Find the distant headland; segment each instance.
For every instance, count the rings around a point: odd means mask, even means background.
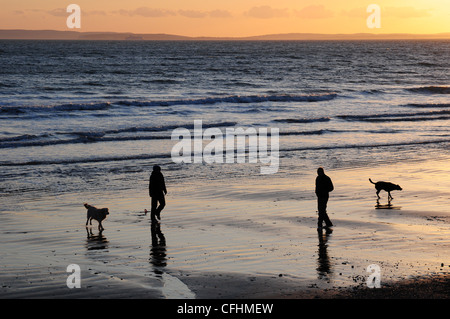
[[[45,40],[113,40],[136,41],[284,41],[307,40],[408,40],[431,39],[450,39],[450,33],[424,34],[413,34],[403,33],[381,34],[365,33],[343,34],[298,33],[271,34],[265,35],[241,37],[194,37],[166,34],[146,34],[132,33],[102,32],[56,31],[58,30],[30,30],[13,29],[9,30],[0,30],[0,39]]]

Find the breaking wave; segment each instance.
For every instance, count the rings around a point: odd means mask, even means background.
[[[106,162],[114,162],[136,160],[161,159],[170,159],[172,155],[170,154],[139,154],[137,155],[128,156],[94,157],[86,158],[58,159],[38,160],[19,162],[0,162],[0,166],[10,167],[13,166],[27,166],[50,165],[75,164]],[[326,145],[280,149],[280,153],[287,152],[292,152],[310,150],[346,149],[370,148],[389,147],[420,145],[450,143],[449,139],[437,139],[432,140],[427,140],[419,141],[384,143],[353,144],[331,145]]]
[[[0,114],[15,115],[27,113],[32,112],[49,112],[58,111],[62,112],[83,111],[87,111],[104,110],[109,108],[111,104],[110,102],[104,102],[100,103],[82,103],[64,104],[49,106],[0,106]]]
[[[410,103],[405,105],[406,107],[421,108],[450,108],[450,103]]]
[[[450,119],[450,110],[441,110],[437,111],[420,112],[410,113],[396,113],[380,114],[358,115],[341,115],[337,116],[337,118],[349,121],[379,122],[392,122],[415,121],[443,120]]]
[[[315,102],[332,100],[336,98],[338,94],[332,93],[327,94],[307,95],[255,95],[243,96],[237,95],[221,97],[213,97],[194,99],[166,100],[152,101],[130,101],[126,100],[117,102],[117,104],[131,106],[163,106],[186,105],[210,105],[220,103],[234,103],[238,104],[247,103],[280,102]]]
[[[274,122],[287,123],[295,124],[296,123],[307,123],[322,122],[326,122],[330,121],[330,118],[328,117],[323,117],[319,118],[297,118],[277,119],[273,120]]]
[[[411,92],[425,94],[450,94],[450,87],[442,86],[423,86],[425,87],[408,88],[407,90]]]

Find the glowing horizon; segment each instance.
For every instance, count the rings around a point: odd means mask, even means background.
[[[31,0],[24,0],[19,3],[4,3],[0,15],[0,29],[55,30],[72,30],[84,32],[117,32],[174,34],[183,36],[230,37],[256,36],[265,34],[304,33],[344,34],[363,33],[388,34],[395,33],[430,34],[450,32],[450,3],[446,0],[398,0],[394,1],[384,0],[371,0],[366,2],[358,0],[337,1],[329,0],[322,0],[318,3],[311,0],[280,0],[275,5],[267,1],[245,0],[230,0],[219,3],[203,0],[182,1],[178,0],[165,1],[155,0],[149,4],[142,0],[129,0],[125,5],[122,1],[114,0],[108,1],[100,0],[93,3],[86,0],[80,0],[66,3],[62,6],[59,0],[48,0],[43,5]],[[80,29],[67,29],[66,20],[70,13],[66,13],[66,7],[72,3],[78,4],[81,8],[82,25]],[[381,9],[381,28],[368,28],[366,21],[370,14],[366,10],[370,4],[378,4]]]

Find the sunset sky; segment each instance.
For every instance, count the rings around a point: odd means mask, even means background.
[[[69,15],[65,8],[72,3],[78,4],[82,10],[80,31],[88,32],[95,31],[103,31],[145,33],[163,33],[190,36],[247,36],[282,33],[358,33],[362,32],[377,33],[433,33],[450,32],[450,0],[444,0],[280,0],[276,1],[260,0],[157,0],[148,1],[142,0],[98,0],[94,1],[80,0],[71,0],[66,2],[59,0],[50,0],[42,1],[30,0],[10,1],[0,0],[1,5],[0,20],[0,29],[37,29],[67,30],[66,20]],[[381,29],[368,29],[366,21],[370,14],[365,11],[370,4],[378,4],[381,8]]]

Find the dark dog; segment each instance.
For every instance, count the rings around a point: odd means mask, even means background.
[[[90,221],[90,225],[92,225],[92,219],[93,219],[97,220],[99,224],[98,229],[101,231],[105,230],[104,229],[102,225],[102,222],[106,217],[109,213],[109,212],[108,208],[103,208],[99,209],[85,203],[84,205],[87,210],[87,217],[86,226],[87,226],[89,221]]]
[[[402,188],[398,185],[394,184],[393,183],[380,181],[375,183],[369,178],[369,181],[373,184],[375,184],[375,187],[377,191],[376,193],[378,197],[379,200],[380,198],[379,194],[381,190],[385,190],[388,194],[388,200],[394,199],[393,198],[390,193],[391,191],[396,190],[400,190],[401,192]]]

